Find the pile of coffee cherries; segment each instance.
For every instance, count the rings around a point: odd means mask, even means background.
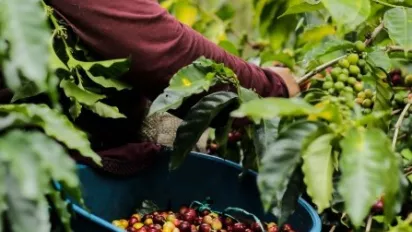
[[[113,220],[112,224],[119,228],[124,229],[129,232],[263,232],[259,224],[255,222],[251,223],[246,223],[234,220],[234,218],[206,210],[201,211],[184,206],[182,206],[178,212],[168,211],[156,211],[146,215],[134,214],[128,219]],[[264,230],[268,232],[294,232],[290,225],[286,224],[280,228],[273,222],[268,223],[263,223]]]

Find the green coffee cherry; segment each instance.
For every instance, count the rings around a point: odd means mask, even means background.
[[[367,46],[363,43],[365,42],[360,41],[356,41],[354,45],[355,45],[355,47],[358,52],[362,52],[365,51],[366,47]]]
[[[365,114],[369,114],[373,111],[371,109],[367,108],[363,110],[363,113]]]
[[[347,81],[348,84],[353,85],[357,82],[356,78],[352,77],[349,77]]]
[[[357,98],[363,99],[362,100],[366,98],[366,94],[364,92],[360,92],[357,94]]]
[[[325,81],[333,81],[333,79],[330,75],[326,75],[325,77]]]
[[[345,86],[343,82],[338,81],[336,82],[335,82],[334,86],[336,90],[340,90],[344,88]]]
[[[405,85],[408,86],[412,86],[412,74],[410,74],[406,76],[405,79]]]
[[[350,65],[349,61],[346,59],[342,59],[338,62],[340,66],[340,67],[344,68],[348,68]]]
[[[349,70],[347,68],[343,68],[345,69],[342,69],[341,73],[348,75],[349,75]]]
[[[361,67],[362,68],[366,66],[366,61],[363,59],[359,59],[358,63],[357,61],[357,66]]]
[[[359,92],[363,90],[363,84],[361,82],[357,82],[354,86],[354,90],[357,92]]]
[[[349,54],[346,59],[348,60],[351,65],[356,65],[359,60],[359,55],[354,53],[350,54]]]
[[[362,103],[362,106],[366,108],[370,108],[372,105],[372,101],[369,99],[364,99]]]
[[[372,90],[370,89],[366,89],[364,90],[365,96],[365,97],[371,99],[373,96],[374,95]]]
[[[343,70],[339,67],[334,67],[336,68],[333,68],[331,72],[331,76],[334,78],[337,78],[342,71]]]
[[[333,87],[333,82],[329,81],[327,81],[323,83],[322,88],[326,90],[328,90]]]
[[[353,93],[353,88],[349,86],[345,86],[344,89],[344,91],[351,93]]]
[[[345,74],[341,73],[338,77],[337,80],[343,82],[347,82],[348,80],[348,76]]]
[[[349,69],[349,73],[356,76],[360,74],[360,70],[358,66],[354,65],[350,65]]]
[[[355,101],[357,104],[361,105],[362,104],[364,99],[360,98],[356,98]]]

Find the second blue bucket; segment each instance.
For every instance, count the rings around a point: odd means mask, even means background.
[[[184,204],[189,204],[195,200],[203,201],[207,196],[213,199],[213,209],[220,211],[228,207],[240,207],[254,214],[265,221],[275,221],[274,215],[264,214],[256,181],[257,174],[251,171],[241,182],[238,177],[242,170],[239,165],[222,159],[198,153],[191,153],[181,167],[175,171],[168,173],[168,167],[169,155],[165,153],[164,160],[159,160],[155,166],[148,170],[126,178],[120,178],[96,172],[85,166],[78,166],[78,173],[81,180],[82,190],[85,203],[90,211],[86,211],[75,204],[74,209],[77,215],[73,222],[74,232],[108,232],[123,231],[110,224],[112,220],[130,217],[144,200],[154,201],[160,208],[170,207],[175,210]],[[320,219],[315,210],[303,199],[299,199],[299,205],[296,211],[290,218],[289,222],[297,232],[321,232],[321,226]]]

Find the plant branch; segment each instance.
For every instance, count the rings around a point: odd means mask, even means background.
[[[372,215],[369,215],[368,218],[366,226],[365,232],[370,232],[372,224]]]
[[[322,71],[328,67],[336,63],[341,59],[345,58],[348,55],[344,55],[328,62],[317,67],[313,70],[309,72],[297,80],[298,85],[299,84],[302,84],[309,79],[318,73]],[[382,30],[383,30],[384,26],[383,22],[381,22],[374,30],[369,38],[364,41],[364,45],[369,46]]]
[[[297,80],[298,84],[301,84],[328,67],[336,63],[340,60],[346,57],[346,55],[339,57],[334,59],[317,67],[311,71],[300,78]]]
[[[371,35],[370,38],[366,39],[365,42],[364,42],[366,46],[369,46],[376,38],[379,34],[384,28],[384,25],[383,20],[374,30]]]
[[[383,2],[379,0],[372,0],[375,2],[379,4],[391,7],[399,7],[399,6],[384,2]]]
[[[329,231],[330,232],[334,232],[336,228],[336,225],[334,225],[334,227],[333,225]]]
[[[398,137],[399,131],[404,119],[406,114],[408,110],[412,104],[412,103],[409,102],[404,108],[398,120],[395,125],[395,129],[393,138],[392,143],[392,150],[395,151],[396,145],[396,144]]]

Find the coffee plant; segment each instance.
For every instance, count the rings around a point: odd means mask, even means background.
[[[209,146],[210,153],[241,164],[246,170],[251,169],[259,173],[258,180],[262,202],[266,210],[277,216],[281,224],[294,212],[298,197],[302,196],[311,201],[321,215],[325,231],[350,231],[355,228],[367,231],[411,231],[411,142],[410,136],[412,95],[410,91],[412,84],[410,49],[412,49],[411,30],[412,2],[405,0],[291,0],[266,0],[240,1],[236,6],[228,1],[165,0],[160,3],[180,20],[216,43],[230,53],[263,67],[281,64],[290,68],[297,74],[299,83],[308,86],[298,97],[288,99],[280,98],[262,98],[252,90],[243,88],[237,80],[235,72],[224,66],[202,57],[175,74],[170,82],[170,86],[154,101],[149,114],[176,109],[191,95],[205,93],[204,97],[197,102],[186,115],[177,132],[170,166],[171,170],[178,168],[207,127],[214,127]],[[218,84],[233,85],[237,91],[207,93],[211,87]],[[236,121],[246,119],[250,122],[239,128]],[[217,118],[224,118],[226,123],[217,123]]]

